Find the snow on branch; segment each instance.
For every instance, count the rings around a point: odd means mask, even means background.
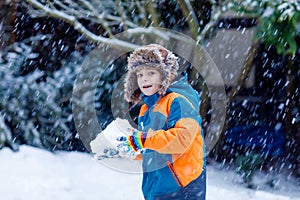
[[[116,34],[115,29],[117,28],[124,31],[131,31],[136,32],[136,29],[145,33],[153,32],[154,35],[160,38],[171,37],[179,37],[175,34],[169,33],[167,35],[162,31],[157,34],[159,31],[149,28],[153,26],[158,28],[164,24],[158,12],[159,6],[159,1],[140,2],[139,0],[122,2],[121,0],[112,1],[112,0],[103,1],[97,0],[80,0],[76,1],[66,0],[24,0],[35,8],[33,11],[62,20],[70,24],[78,31],[91,41],[98,44],[101,43],[107,44],[111,46],[130,50],[136,47],[136,45],[118,38],[113,34]],[[221,14],[225,12],[224,5],[228,3],[228,0],[222,1],[222,3],[217,3],[212,0],[213,7],[210,22],[205,26],[203,30],[200,30],[198,18],[190,0],[179,0],[178,4],[183,14],[188,25],[193,39],[197,40],[200,44],[208,34],[212,27],[214,27]],[[100,25],[104,32],[100,33],[95,33],[83,24],[83,19]]]
[[[159,38],[165,39],[170,37],[177,38],[182,38],[174,33],[174,34],[170,32],[166,33],[163,31],[143,26],[146,24],[154,24],[158,26],[158,18],[155,16],[151,16],[152,23],[147,23],[146,18],[141,18],[142,24],[128,20],[130,19],[126,17],[125,9],[119,2],[118,6],[114,4],[115,2],[107,1],[106,4],[102,2],[80,0],[75,3],[75,2],[68,0],[63,0],[49,1],[37,0],[26,0],[27,4],[28,3],[41,12],[48,16],[51,16],[55,18],[60,19],[70,24],[78,31],[87,37],[91,41],[99,44],[100,43],[106,44],[124,49],[131,50],[137,47],[137,45],[125,41],[117,38],[113,36],[111,24],[121,24],[127,28],[128,33],[133,34],[152,34]],[[102,27],[108,34],[108,38],[104,36],[95,34],[87,28],[81,23],[80,19],[84,19],[84,17],[88,17],[89,20],[93,19],[95,21],[99,23]],[[140,16],[146,16],[146,12],[150,10],[152,15],[156,15],[153,2],[150,9],[148,4],[146,10],[137,2],[126,6],[133,6],[138,9]],[[118,9],[119,7],[118,13],[122,17],[111,15],[109,12],[110,9]],[[189,5],[188,8],[192,8]],[[111,2],[111,4],[107,3]]]
[[[201,32],[202,33],[198,35],[197,39],[197,43],[201,43],[205,38],[213,27],[217,24],[217,22],[224,13],[231,9],[230,7],[231,5],[231,0],[228,0],[222,1],[218,3],[214,0],[211,0],[212,8],[211,20],[206,24],[204,28]]]
[[[55,18],[58,18],[65,21],[70,24],[77,30],[81,33],[85,35],[88,39],[96,43],[102,43],[117,47],[121,47],[125,49],[134,49],[136,46],[130,43],[114,38],[107,38],[100,35],[97,35],[93,33],[85,27],[78,20],[75,16],[70,15],[65,12],[52,8],[47,4],[45,5],[41,3],[37,0],[25,0],[36,8],[42,11],[46,14]]]

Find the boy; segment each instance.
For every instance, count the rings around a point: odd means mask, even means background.
[[[205,200],[206,190],[206,171],[204,139],[199,112],[199,98],[195,90],[182,77],[179,81],[174,81],[179,67],[176,56],[172,52],[157,44],[150,44],[137,49],[132,53],[128,59],[128,71],[125,80],[125,99],[129,102],[136,103],[143,101],[138,120],[138,131],[133,130],[131,135],[127,137],[122,137],[118,139],[122,143],[118,146],[120,151],[132,153],[136,155],[136,159],[142,159],[143,174],[142,189],[145,199],[150,200],[172,199]]]

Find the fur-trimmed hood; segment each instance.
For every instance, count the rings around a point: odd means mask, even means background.
[[[141,92],[138,86],[136,72],[141,69],[150,67],[159,70],[162,75],[163,80],[161,84],[161,89],[158,91],[159,95],[163,96],[168,88],[171,82],[171,75],[175,76],[177,75],[177,71],[179,67],[178,63],[177,58],[173,53],[160,45],[156,44],[150,44],[136,49],[128,58],[128,65],[127,67],[128,71],[125,78],[125,99],[129,102],[138,103],[141,99]]]

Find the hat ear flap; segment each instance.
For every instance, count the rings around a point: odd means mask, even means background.
[[[167,68],[171,70],[169,71],[173,74],[177,75],[177,72],[179,68],[179,65],[177,60],[178,58],[171,52],[170,51],[165,60],[165,63]]]
[[[170,84],[170,72],[169,74],[166,70],[165,72],[161,83],[161,88],[158,92],[161,96],[165,95],[166,92]]]
[[[127,72],[125,79],[124,90],[124,96],[126,101],[131,102],[135,102],[139,100],[140,99],[141,91],[138,86],[136,74],[132,72]]]

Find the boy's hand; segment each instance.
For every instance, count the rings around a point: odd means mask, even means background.
[[[119,151],[120,151],[126,154],[135,154],[135,156],[134,157],[141,152],[141,151],[144,147],[145,137],[146,134],[143,132],[132,129],[128,130],[132,133],[130,136],[122,136],[117,138],[117,142],[118,140],[120,143],[117,147]],[[128,156],[131,157],[133,156]]]

